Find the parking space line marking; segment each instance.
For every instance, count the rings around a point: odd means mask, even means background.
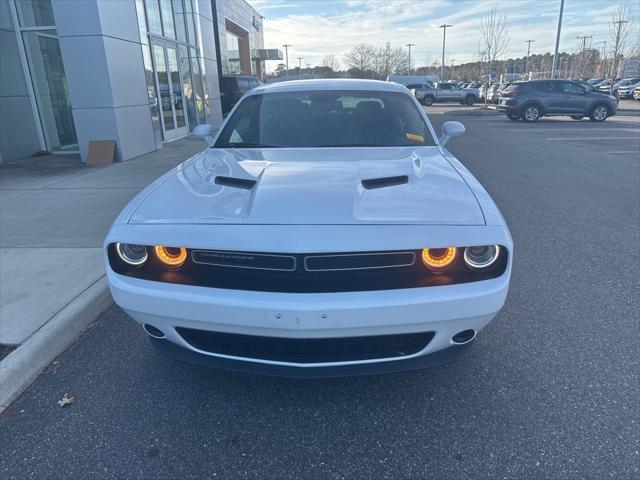
[[[608,152],[606,153],[613,154],[629,154],[640,153],[640,150],[633,150],[629,151],[618,151]]]
[[[550,141],[562,141],[567,140],[565,141],[578,140],[620,140],[627,139],[638,140],[638,137],[628,136],[622,137],[554,137],[544,139]]]
[[[573,127],[556,128],[554,127],[538,129],[535,131],[574,131],[578,132],[589,131],[593,131],[593,129],[585,126],[587,128]],[[595,131],[602,133],[606,131],[627,132],[640,133],[640,129],[633,128],[615,127],[607,127]],[[524,131],[526,127],[521,128],[510,128],[505,130],[512,132],[519,132]]]

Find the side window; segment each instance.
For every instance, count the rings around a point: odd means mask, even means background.
[[[542,83],[537,83],[532,85],[532,88],[536,90],[541,93],[549,93],[551,92],[553,88],[553,84],[552,84],[548,82],[540,82]]]
[[[585,93],[585,90],[579,85],[569,82],[562,82],[562,89],[563,93],[576,94],[581,94]]]
[[[251,87],[248,79],[244,78],[237,78],[239,90],[243,93],[247,92]]]
[[[456,84],[452,84],[451,86],[452,90],[460,90],[460,86]]]
[[[439,86],[438,84],[438,89],[445,90],[449,90],[451,89],[451,85],[449,84],[440,84]]]

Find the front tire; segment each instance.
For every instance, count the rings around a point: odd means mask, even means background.
[[[423,101],[423,105],[429,106],[433,105],[434,101],[434,97],[430,95],[428,95],[424,97]]]
[[[540,107],[536,105],[527,105],[523,110],[522,118],[525,122],[532,123],[538,121],[541,115]]]
[[[475,96],[473,95],[467,95],[465,98],[465,99],[464,103],[469,106],[473,105],[475,102]]]
[[[521,117],[519,114],[513,113],[508,113],[507,116],[510,120],[514,121],[518,121]]]
[[[609,114],[609,110],[607,106],[603,104],[597,104],[592,110],[589,117],[591,121],[596,122],[602,122],[607,118]]]

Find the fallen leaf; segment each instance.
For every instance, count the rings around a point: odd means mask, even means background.
[[[64,407],[64,406],[72,403],[75,399],[75,397],[71,396],[70,398],[67,393],[65,393],[62,399],[57,401],[57,402],[60,407]]]

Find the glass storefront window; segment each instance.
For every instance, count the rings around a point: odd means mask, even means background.
[[[189,130],[192,131],[198,123],[195,101],[191,76],[191,69],[188,51],[187,47],[183,45],[179,45],[180,70],[182,78],[183,94],[186,104],[187,115],[189,126]]]
[[[227,30],[226,35],[228,61],[229,74],[241,74],[240,49],[240,38]]]
[[[150,48],[148,44],[143,44],[142,48],[146,82],[152,123],[156,145],[159,147],[163,142],[162,130],[160,118],[160,111],[156,85],[152,61],[151,58]]]
[[[20,24],[23,27],[36,27],[55,26],[55,22],[52,9],[51,0],[16,0],[16,8]]]
[[[22,34],[30,73],[41,123],[47,147],[50,151],[75,151],[78,147],[66,77],[56,31],[51,29],[41,30],[24,31]]]
[[[187,42],[185,22],[185,17],[182,0],[172,0],[175,20],[175,25],[176,35],[178,40],[183,42]]]
[[[147,15],[148,28],[150,33],[158,35],[162,35],[162,25],[160,12],[160,8],[158,0],[145,0],[146,9]]]
[[[162,17],[162,23],[165,37],[175,38],[175,30],[171,0],[160,0],[160,5]]]
[[[205,123],[206,119],[205,110],[205,98],[200,66],[196,54],[196,50],[192,48],[191,51],[191,62],[193,78],[193,89],[195,94],[197,115],[197,119],[198,123]]]
[[[140,40],[143,45],[148,43],[147,36],[147,30],[146,17],[143,0],[135,0],[137,17],[138,23]]]

